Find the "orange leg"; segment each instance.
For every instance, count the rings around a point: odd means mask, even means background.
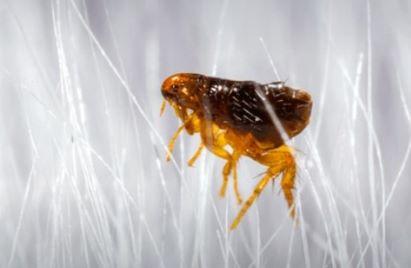
[[[226,164],[224,165],[222,174],[223,176],[223,183],[218,194],[222,197],[226,196],[225,195],[230,174],[232,169],[232,164],[233,160],[231,154],[225,150],[224,146],[225,147],[228,143],[225,135],[226,133],[219,128],[214,124],[210,122],[202,122],[201,126],[201,130],[200,132],[203,144],[214,154],[219,157],[227,160]]]
[[[224,133],[217,135],[217,137],[215,145],[211,150],[213,153],[227,160],[226,164],[224,165],[222,173],[223,177],[223,183],[221,186],[219,193],[220,197],[225,197],[226,192],[229,179],[229,176],[232,170],[233,166],[233,160],[231,154],[228,153],[224,148],[227,144]]]
[[[194,113],[193,115],[191,115],[184,121],[183,125],[180,126],[173,135],[170,141],[168,146],[168,150],[166,158],[167,161],[169,161],[171,157],[171,155],[174,149],[175,143],[179,135],[185,127],[186,128],[194,128],[193,123],[197,117]]]
[[[293,219],[295,216],[294,197],[292,191],[294,189],[296,172],[296,165],[293,153],[293,149],[287,145],[283,145],[278,148],[270,151],[262,157],[255,159],[259,162],[265,165],[271,166],[272,165],[281,165],[282,167],[283,176],[281,182],[281,187],[282,189],[289,208],[290,208],[290,215]]]
[[[296,167],[294,163],[293,163],[288,165],[288,167],[284,172],[283,178],[282,178],[281,182],[281,186],[290,211],[290,216],[295,219],[296,212],[295,208],[294,197],[292,191],[294,189],[296,172]],[[290,159],[293,161],[294,162],[294,159]]]
[[[169,143],[168,147],[168,151],[166,157],[166,161],[170,161],[171,157],[171,155],[174,149],[175,143],[179,135],[184,128],[185,126],[185,124],[182,124],[173,135]]]
[[[233,179],[234,185],[234,190],[238,204],[242,204],[242,199],[238,186],[237,163],[240,158],[246,151],[248,147],[252,144],[253,138],[251,135],[237,135],[231,131],[227,131],[226,137],[229,141],[232,148],[233,148],[232,159],[233,157],[232,163]]]
[[[205,144],[201,143],[200,144],[193,156],[192,156],[188,162],[189,167],[190,166],[193,166],[195,162],[200,155],[203,149],[204,149],[204,145]]]
[[[281,186],[285,196],[285,198],[290,209],[290,216],[295,218],[294,199],[292,191],[294,187],[296,171],[295,161],[291,148],[285,145],[261,154],[257,154],[253,153],[248,155],[262,164],[269,167],[265,175],[256,186],[252,194],[247,200],[234,220],[230,228],[232,230],[236,228],[247,211],[271,179],[272,179],[283,173],[283,176],[281,182]]]
[[[236,228],[250,207],[254,202],[268,183],[274,177],[275,177],[281,172],[279,167],[273,167],[268,170],[266,174],[260,181],[254,189],[253,193],[250,196],[244,204],[234,220],[230,228],[232,230]]]
[[[237,163],[241,155],[241,154],[235,151],[233,153],[232,169],[233,171],[233,184],[234,190],[238,204],[240,204],[242,203],[242,199],[241,195],[239,191],[238,184]]]
[[[232,166],[232,162],[231,160],[227,160],[226,164],[224,165],[222,175],[223,173],[223,183],[220,189],[219,193],[220,197],[224,198],[227,190],[228,182],[229,178],[229,174],[231,173]]]

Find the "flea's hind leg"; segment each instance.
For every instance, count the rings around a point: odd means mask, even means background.
[[[286,145],[283,145],[279,147],[270,151],[265,154],[254,159],[262,164],[270,167],[275,166],[281,166],[281,171],[283,174],[281,181],[281,189],[283,190],[284,196],[290,210],[290,215],[293,219],[295,217],[294,196],[292,190],[294,189],[296,170],[296,166],[294,157],[294,153],[292,148]]]
[[[294,199],[292,191],[294,188],[296,171],[296,167],[292,148],[285,145],[261,154],[248,155],[260,163],[269,167],[267,173],[254,189],[254,191],[245,203],[230,227],[231,229],[235,229],[249,208],[253,203],[270,180],[271,179],[276,177],[282,173],[283,175],[281,182],[281,186],[284,193],[285,198],[290,209],[290,216],[294,218],[295,216]]]
[[[284,174],[281,181],[281,186],[290,211],[290,216],[295,219],[295,213],[296,215],[295,208],[294,197],[292,191],[294,188],[295,183],[296,169],[294,161],[294,159],[291,159],[293,163],[289,164],[287,168],[285,169]]]
[[[244,204],[234,220],[231,226],[230,227],[231,230],[235,229],[238,225],[247,211],[257,198],[270,180],[276,177],[281,171],[281,167],[279,166],[275,166],[269,168],[266,174],[259,182],[256,187],[255,187],[253,192]]]
[[[281,182],[281,186],[290,211],[290,215],[293,219],[295,216],[294,197],[292,191],[294,189],[296,172],[296,165],[292,148],[286,145],[281,146],[258,156],[252,157],[258,162],[271,168],[276,166],[280,166],[280,171],[283,175]]]
[[[200,155],[202,151],[204,148],[204,144],[201,142],[199,146],[193,156],[192,156],[188,162],[189,167],[190,166],[193,166],[195,162]]]
[[[296,165],[293,153],[293,149],[287,145],[283,145],[272,152],[272,158],[273,160],[272,165],[277,165],[277,162],[281,167],[281,171],[283,174],[281,181],[281,186],[290,211],[290,215],[293,219],[295,216],[295,205],[294,201],[293,190],[295,185],[296,169]]]

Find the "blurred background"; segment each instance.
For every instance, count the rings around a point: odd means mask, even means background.
[[[406,0],[274,1],[96,0],[0,1],[0,267],[407,267],[411,265],[410,155],[411,145],[411,75],[411,2]],[[176,144],[173,161],[165,162],[165,146],[180,123],[170,108],[159,117],[161,101],[160,86],[166,77],[177,72],[193,72],[240,80],[253,80],[263,83],[280,80],[295,88],[304,88],[313,95],[314,105],[310,127],[289,143],[297,149],[298,175],[296,190],[299,221],[296,225],[287,215],[287,207],[277,183],[266,188],[235,231],[229,231],[228,227],[239,210],[231,186],[225,199],[218,196],[224,162],[208,152],[204,153],[193,168],[189,168],[186,163],[199,143],[199,136],[181,135]],[[240,190],[244,198],[250,194],[265,168],[243,157],[239,163]]]

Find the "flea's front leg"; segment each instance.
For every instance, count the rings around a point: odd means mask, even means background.
[[[167,161],[170,161],[171,155],[174,149],[175,143],[178,137],[182,131],[182,130],[186,128],[187,125],[190,124],[191,120],[195,117],[191,116],[184,121],[184,122],[176,131],[173,135],[170,141],[168,146],[168,150],[166,158]]]

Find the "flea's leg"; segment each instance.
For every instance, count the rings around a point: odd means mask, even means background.
[[[241,155],[238,153],[234,152],[233,155],[232,168],[233,172],[233,176],[234,190],[238,204],[241,204],[242,202],[242,198],[238,188],[238,182],[237,167],[237,163]]]
[[[224,165],[222,175],[223,173],[223,183],[220,189],[219,193],[220,197],[225,197],[226,192],[229,178],[229,174],[231,173],[232,166],[232,162],[231,160],[227,160],[226,164]]]
[[[195,162],[200,155],[204,147],[204,145],[205,144],[201,143],[200,144],[196,151],[192,157],[188,162],[189,167],[190,166],[193,166]]]
[[[275,175],[270,172],[270,169],[266,174],[260,181],[255,188],[252,194],[251,195],[244,204],[234,220],[230,228],[232,230],[236,228],[249,208],[254,202],[255,200],[260,194],[267,184]]]
[[[193,117],[194,116],[189,116],[191,117],[187,118],[183,124],[184,125],[181,125],[173,135],[170,141],[168,146],[168,150],[166,158],[167,161],[169,161],[171,157],[171,153],[172,153],[174,149],[175,143],[178,137],[181,132],[191,121]]]
[[[290,162],[284,172],[284,174],[281,181],[281,186],[290,211],[290,216],[295,219],[295,214],[296,214],[295,210],[295,206],[294,199],[292,191],[294,189],[296,172],[296,168],[294,159],[293,158],[291,159],[292,163]]]
[[[232,157],[224,148],[224,147],[227,143],[224,133],[217,136],[217,137],[215,145],[212,149],[212,152],[217,155],[227,160],[226,164],[224,165],[222,173],[223,177],[223,183],[220,189],[219,194],[221,197],[225,197],[226,192],[229,178],[233,165],[233,161]]]
[[[283,174],[281,182],[281,186],[290,211],[290,215],[293,219],[295,216],[295,209],[294,198],[292,190],[293,190],[295,185],[296,169],[296,165],[293,153],[293,149],[287,145],[283,145],[269,153],[268,155],[272,154],[271,155],[272,160],[271,165],[275,165],[277,164],[282,166],[281,171]]]
[[[249,208],[253,203],[270,180],[270,179],[274,178],[283,173],[283,176],[281,182],[281,186],[290,210],[290,216],[295,218],[294,199],[292,192],[295,183],[296,167],[292,149],[285,145],[281,146],[281,147],[271,150],[260,155],[253,155],[253,158],[260,163],[269,167],[267,173],[260,181],[255,188],[253,192],[243,206],[230,227],[231,230],[235,229]]]
[[[242,204],[242,198],[238,188],[238,184],[237,165],[238,161],[240,158],[245,152],[252,142],[254,138],[250,135],[240,136],[232,132],[229,132],[226,134],[228,141],[229,139],[233,148],[232,159],[233,157],[232,163],[234,190],[238,204]]]
[[[228,144],[225,136],[225,132],[221,132],[221,131],[217,126],[210,122],[202,122],[201,130],[200,132],[203,144],[214,154],[219,157],[227,160],[226,164],[224,165],[222,174],[223,176],[223,183],[218,194],[222,197],[226,196],[225,195],[230,174],[232,169],[232,157],[230,153],[226,151],[224,147]]]
[[[178,136],[184,128],[185,124],[181,125],[173,135],[170,141],[168,146],[168,150],[166,158],[167,161],[170,161],[172,152],[173,152],[175,144],[175,142]]]

